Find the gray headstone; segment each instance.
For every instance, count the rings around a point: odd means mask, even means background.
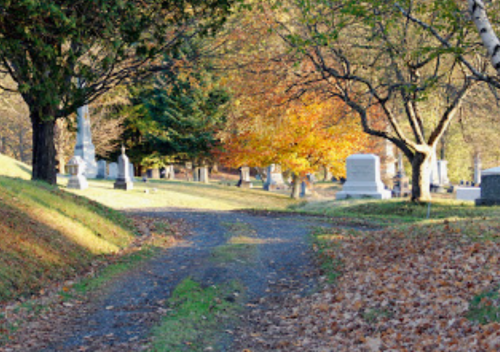
[[[107,175],[107,162],[104,160],[99,160],[97,163],[97,173],[96,178],[101,179],[105,179]]]
[[[116,180],[118,176],[118,164],[115,162],[108,164],[108,177],[106,178]]]
[[[391,192],[385,189],[384,185],[381,180],[380,173],[380,160],[378,156],[371,154],[356,154],[349,156],[346,160],[347,178],[342,191],[336,194],[336,199],[357,198],[364,198],[387,199],[391,198]]]
[[[301,198],[311,195],[310,185],[308,181],[302,181],[300,187],[301,185],[300,196]]]
[[[489,169],[482,171],[481,181],[481,185],[480,198],[476,200],[476,205],[484,205],[488,206],[495,205],[500,205],[500,166],[495,168]]]
[[[82,158],[78,156],[73,156],[75,157],[71,158],[67,165],[71,175],[66,188],[78,189],[83,190],[88,188],[88,183],[86,178],[84,175],[86,164]]]
[[[133,188],[133,183],[130,176],[130,163],[128,158],[125,153],[125,149],[126,148],[122,147],[122,153],[118,159],[118,176],[114,184],[114,188],[117,189],[129,190]]]

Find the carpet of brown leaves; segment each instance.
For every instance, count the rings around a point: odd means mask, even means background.
[[[500,351],[500,324],[479,325],[466,318],[471,297],[487,290],[498,289],[500,281],[500,247],[494,242],[473,242],[458,229],[446,225],[442,231],[423,234],[420,228],[418,237],[411,228],[407,231],[381,231],[361,236],[338,236],[327,255],[333,260],[340,259],[343,264],[343,275],[334,285],[328,285],[320,292],[308,297],[295,296],[269,307],[254,310],[248,315],[251,323],[240,332],[240,340],[246,341],[246,349],[253,351],[487,351]]]

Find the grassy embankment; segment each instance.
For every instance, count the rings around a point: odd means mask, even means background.
[[[132,224],[117,212],[85,198],[70,194],[43,183],[29,181],[30,175],[29,167],[4,156],[0,156],[0,218],[0,228],[0,301],[36,294],[49,283],[68,279],[87,269],[96,258],[115,253],[129,245],[135,237]]]

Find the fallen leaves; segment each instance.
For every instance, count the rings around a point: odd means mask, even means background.
[[[478,324],[466,318],[471,299],[479,293],[498,288],[500,284],[499,246],[493,242],[474,242],[451,226],[449,231],[439,233],[433,232],[417,236],[411,231],[381,231],[364,236],[331,236],[331,260],[341,260],[343,274],[334,285],[329,285],[321,292],[305,298],[295,297],[275,305],[251,318],[253,322],[251,334],[246,335],[250,340],[258,332],[260,341],[248,342],[249,346],[255,344],[262,350],[285,351],[379,351],[383,350],[412,351],[484,351],[500,349],[500,324],[495,322],[485,325]],[[283,347],[283,341],[293,341],[299,338],[300,347]],[[484,307],[491,303],[488,297],[480,301]],[[270,320],[269,316],[282,317],[279,321]]]

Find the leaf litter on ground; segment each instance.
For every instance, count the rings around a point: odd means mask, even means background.
[[[333,283],[326,284],[320,292],[304,297],[296,295],[265,309],[255,309],[249,312],[250,323],[239,331],[239,341],[246,341],[241,347],[256,351],[494,351],[500,350],[500,324],[492,319],[482,319],[482,325],[472,317],[470,303],[473,298],[484,306],[498,305],[498,292],[500,285],[500,245],[491,241],[479,242],[464,233],[460,226],[446,222],[440,226],[412,226],[402,229],[380,231],[354,236],[348,232],[340,230],[323,237],[329,239],[328,250],[323,250],[322,255],[335,262],[341,261],[342,275]],[[485,292],[493,292],[493,294],[478,296]]]
[[[50,344],[52,339],[58,339],[57,331],[64,331],[76,316],[81,315],[92,309],[88,306],[96,292],[78,292],[77,287],[79,283],[91,280],[99,276],[105,269],[111,265],[127,261],[128,257],[144,249],[151,254],[156,250],[173,246],[190,233],[189,226],[181,220],[174,220],[138,215],[129,215],[135,226],[139,235],[129,247],[115,254],[103,256],[94,261],[88,271],[62,283],[55,283],[51,286],[43,288],[38,294],[31,297],[24,297],[12,302],[4,302],[0,304],[0,352],[36,350],[38,344],[41,348]],[[140,341],[131,341],[131,346],[119,346],[118,351],[122,348],[132,348],[143,349],[140,345],[144,343]],[[103,350],[107,350],[109,347],[103,345]],[[95,289],[102,285],[95,285]],[[114,280],[111,276],[108,280]]]

